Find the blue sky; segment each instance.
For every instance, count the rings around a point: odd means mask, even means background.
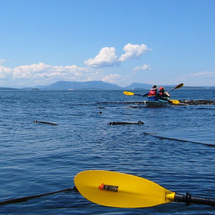
[[[85,81],[100,80],[118,85],[123,87],[135,82],[161,85],[168,84],[178,84],[182,82],[188,86],[215,86],[215,0],[210,0],[0,0],[0,87],[24,87],[41,85],[48,85],[60,80],[71,81]]]

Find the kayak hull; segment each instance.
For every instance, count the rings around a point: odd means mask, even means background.
[[[159,100],[155,101],[146,101],[146,103],[145,101],[146,107],[153,108],[168,107],[170,107],[170,103],[166,100]]]

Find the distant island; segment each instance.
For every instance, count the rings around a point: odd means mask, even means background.
[[[85,90],[149,90],[152,86],[151,84],[141,83],[133,83],[130,85],[125,87],[121,87],[117,85],[101,81],[95,81],[79,82],[59,81],[58,82],[45,86],[38,86],[26,88],[16,88],[0,87],[0,90],[36,90]],[[207,87],[202,86],[196,87],[188,86],[184,86],[184,87],[180,89],[187,89],[215,89],[215,86]],[[175,85],[163,85],[167,90],[175,87],[177,84]]]

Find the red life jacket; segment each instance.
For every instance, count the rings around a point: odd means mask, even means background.
[[[161,92],[160,90],[159,94],[160,96],[164,96],[164,92]]]
[[[150,90],[148,96],[156,96],[156,90]]]

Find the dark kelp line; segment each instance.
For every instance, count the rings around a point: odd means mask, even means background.
[[[35,120],[34,123],[38,123],[52,125],[57,126],[59,124],[49,122],[41,121],[39,121]]]
[[[189,105],[215,105],[215,100],[179,100],[180,102],[181,103]]]
[[[35,195],[24,197],[17,198],[15,199],[11,199],[5,200],[0,202],[0,205],[14,204],[17,203],[25,202],[29,200],[42,197],[50,195],[52,195],[63,192],[69,192],[73,191],[78,192],[78,191],[75,186],[72,188],[70,188],[57,191],[41,194]]]
[[[193,141],[181,139],[168,137],[160,136],[153,133],[149,133],[145,132],[142,134],[147,135],[148,135],[152,136],[156,138],[170,140],[182,142],[188,142],[192,143],[199,144],[212,147],[215,147],[215,145],[205,143]]]
[[[137,121],[139,122],[111,122],[107,124],[110,125],[131,125],[129,124],[134,125],[142,125],[145,123],[141,121]]]
[[[186,105],[215,105],[215,100],[177,100],[180,102],[176,104],[172,103],[171,102],[171,106]],[[97,103],[97,105],[101,105],[116,104],[129,104],[133,105],[131,104],[145,105],[146,103],[146,101],[118,101],[120,102],[116,101],[109,101],[105,102]]]

